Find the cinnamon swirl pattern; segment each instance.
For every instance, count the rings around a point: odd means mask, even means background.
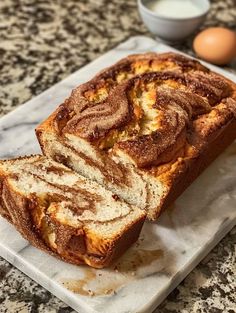
[[[112,171],[125,173],[127,170],[125,185],[134,188],[135,182],[132,182],[130,171],[134,169],[141,177],[145,177],[146,191],[146,208],[153,198],[158,199],[153,206],[159,207],[153,217],[158,215],[163,204],[173,185],[173,180],[188,167],[187,163],[197,158],[228,124],[235,123],[236,114],[235,85],[221,76],[210,71],[198,62],[177,54],[170,53],[160,54],[150,53],[145,55],[130,56],[98,74],[95,78],[75,89],[67,100],[58,109],[48,121],[40,126],[38,132],[45,134],[53,129],[62,142],[70,143],[77,153],[85,152],[89,154],[89,158],[101,165],[99,160],[103,160],[103,165],[112,160],[114,167],[109,169],[111,183],[108,187],[116,183],[112,176]],[[161,187],[153,193],[153,178],[162,183]],[[46,154],[53,154],[45,148],[43,136],[39,135],[39,139]],[[66,164],[79,172],[80,166],[70,161]],[[122,192],[116,190],[119,196],[123,197],[129,202]],[[98,179],[90,174],[91,179]]]
[[[79,111],[77,105],[74,109],[75,114],[63,128],[63,132],[76,134],[96,144],[104,149],[108,147],[111,154],[111,149],[120,149],[125,151],[135,162],[138,167],[147,167],[169,162],[173,159],[177,151],[187,143],[187,136],[188,132],[191,128],[192,121],[204,114],[209,114],[213,108],[219,106],[221,100],[231,96],[232,90],[230,86],[222,78],[215,74],[198,71],[191,73],[161,72],[155,72],[145,73],[134,77],[125,82],[120,84],[110,92],[105,101],[100,102],[95,104],[91,103]],[[231,111],[230,105],[228,110]]]
[[[14,225],[21,234],[35,246],[53,254],[68,262],[79,264],[85,263],[94,267],[103,267],[108,265],[115,257],[124,252],[126,248],[135,241],[138,236],[145,218],[145,213],[123,202],[111,193],[95,183],[87,180],[63,166],[40,155],[0,162],[0,209],[1,215]],[[119,247],[124,237],[127,242],[122,244],[123,248]]]
[[[57,116],[57,127],[61,130],[65,125],[66,121],[73,119],[73,116],[81,113],[84,109],[103,102],[107,97],[113,88],[114,88],[121,83],[128,80],[133,77],[148,72],[157,72],[166,70],[170,70],[178,72],[190,72],[194,70],[200,70],[204,72],[209,71],[197,61],[185,58],[184,56],[172,53],[165,53],[161,54],[151,53],[145,53],[147,54],[132,55],[122,60],[109,68],[104,70],[94,77],[93,79],[73,90],[70,98],[65,101],[65,104],[61,106]],[[111,113],[107,111],[108,112],[100,112],[106,117]],[[112,102],[115,104],[116,100]],[[121,116],[122,112],[120,112]]]

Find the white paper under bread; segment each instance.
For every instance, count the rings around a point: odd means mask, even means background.
[[[79,312],[123,313],[146,312],[151,312],[180,282],[236,223],[236,141],[208,168],[160,218],[157,223],[146,223],[141,234],[140,239],[118,262],[114,268],[103,270],[96,270],[83,266],[78,267],[70,265],[58,260],[31,246],[18,234],[14,227],[7,223],[4,219],[0,218],[0,255]],[[127,41],[33,99],[9,114],[0,119],[0,158],[7,158],[27,154],[36,153],[40,151],[34,132],[35,126],[48,116],[70,93],[71,89],[90,78],[101,69],[130,54],[148,51],[166,52],[174,50],[149,38],[140,36],[131,38]],[[209,67],[236,82],[236,76],[216,67],[205,64]],[[71,289],[77,290],[78,293],[71,292],[65,286]]]

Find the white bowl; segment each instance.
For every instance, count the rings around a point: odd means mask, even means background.
[[[210,4],[208,0],[197,0],[196,2],[199,8],[201,13],[195,16],[181,18],[177,17],[171,17],[163,16],[151,10],[147,7],[147,3],[151,0],[138,0],[138,6],[140,14],[144,23],[150,31],[152,33],[163,40],[168,41],[179,41],[187,37],[193,33],[203,22],[210,8]]]

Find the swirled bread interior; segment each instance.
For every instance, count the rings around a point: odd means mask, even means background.
[[[124,59],[113,66],[101,72],[90,81],[76,88],[68,99],[45,121],[37,129],[37,134],[44,153],[78,172],[84,176],[96,181],[111,190],[129,203],[147,209],[149,219],[156,219],[160,213],[162,208],[183,191],[188,185],[236,136],[236,109],[235,84],[219,75],[214,73],[196,61],[174,53],[159,54],[150,53],[141,55],[134,55]]]
[[[75,173],[64,166],[42,156],[34,156],[0,162],[0,213],[12,223],[24,237],[37,247],[45,250],[69,262],[76,264],[85,263],[94,267],[102,267],[107,266],[130,246],[137,238],[145,218],[145,212],[122,201],[111,192]]]

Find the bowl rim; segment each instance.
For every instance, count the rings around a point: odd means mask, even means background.
[[[173,21],[182,21],[191,20],[205,16],[210,10],[210,1],[208,0],[204,0],[207,6],[207,8],[200,14],[195,15],[190,17],[184,17],[180,18],[176,17],[171,17],[160,15],[157,13],[151,10],[146,6],[144,5],[143,0],[136,0],[138,1],[138,5],[140,9],[140,10],[144,10],[147,13],[153,16],[154,17],[164,20]]]

